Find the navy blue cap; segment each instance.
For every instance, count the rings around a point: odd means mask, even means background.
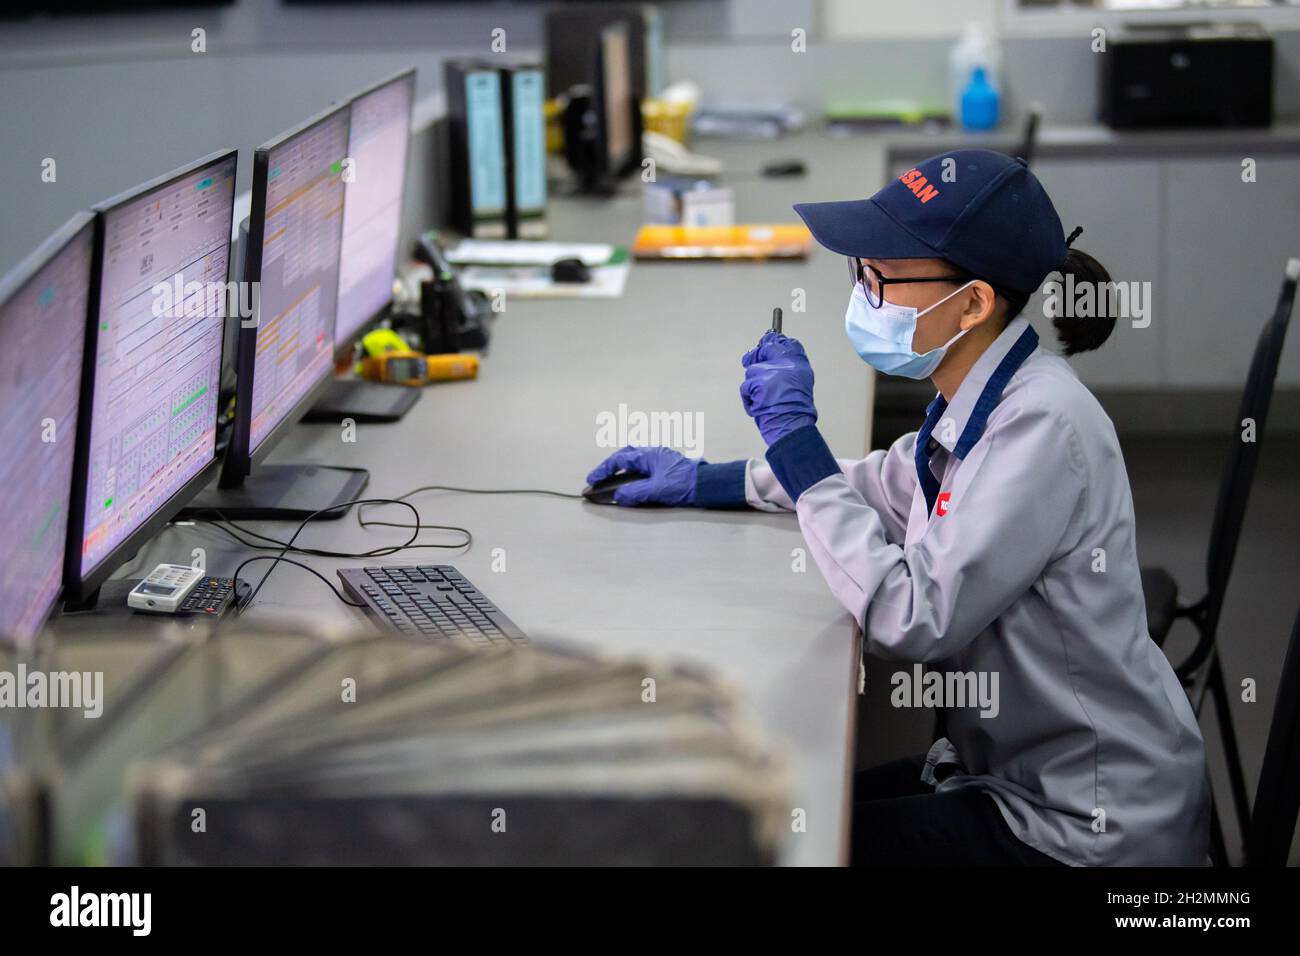
[[[868,199],[796,204],[794,208],[821,245],[841,255],[878,259],[941,258],[997,287],[1030,295],[1064,260],[1068,252],[1061,222],[1049,196],[1023,160],[990,150],[969,149],[940,154],[922,161]]]

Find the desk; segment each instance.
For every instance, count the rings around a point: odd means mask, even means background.
[[[337,425],[298,425],[274,452],[269,461],[364,466],[371,472],[368,496],[396,496],[423,484],[580,490],[585,474],[610,451],[596,446],[597,414],[629,410],[701,413],[704,457],[716,462],[762,454],[761,438],[739,403],[740,357],[767,327],[773,305],[785,308],[785,331],[803,340],[814,362],[821,428],[838,456],[861,456],[868,432],[872,376],[844,341],[842,317],[849,291],[841,258],[819,249],[807,262],[758,264],[637,263],[618,301],[510,301],[494,327],[492,347],[477,381],[435,386],[398,425],[357,425],[355,443],[344,443]],[[832,864],[844,859],[857,666],[851,619],[829,592],[810,557],[804,574],[792,571],[793,550],[804,546],[794,515],[672,510],[627,510],[539,496],[480,496],[428,491],[414,498],[425,522],[464,525],[476,536],[469,552],[419,550],[387,559],[396,563],[454,563],[539,643],[551,636],[616,652],[680,657],[704,665],[741,689],[767,734],[784,747],[789,759],[792,805],[806,811],[806,833],[790,834],[780,858],[786,864]],[[759,180],[755,173],[765,160],[800,154],[797,139],[771,144],[704,146],[734,168],[739,219],[793,221],[790,202],[869,193],[880,178],[880,167],[860,170],[861,141],[823,142],[808,179]],[[298,568],[282,564],[247,613],[248,623],[366,627],[364,612],[341,604],[317,581]],[[552,202],[551,223],[556,238],[629,243],[642,216],[639,182],[613,200],[567,199]],[[210,526],[169,526],[119,576],[165,561],[188,562],[193,547],[204,547],[212,573],[229,574],[248,553]],[[400,529],[360,529],[351,516],[304,530],[299,543],[339,550],[367,550],[406,537]],[[365,562],[299,558],[334,580],[333,568]],[[293,525],[262,522],[249,527],[284,538]],[[367,515],[409,521],[407,509],[394,507]],[[795,288],[806,291],[807,312],[790,309]],[[504,549],[505,572],[492,570],[494,550]]]

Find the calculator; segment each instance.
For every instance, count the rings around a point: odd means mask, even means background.
[[[220,616],[230,609],[238,596],[242,595],[248,588],[246,583],[232,578],[204,577],[192,590],[175,613],[180,614],[198,614],[214,616]]]
[[[133,588],[128,595],[127,603],[131,608],[158,613],[176,613],[191,591],[205,575],[203,570],[186,565],[160,564]]]
[[[147,613],[220,616],[231,608],[239,592],[235,579],[209,576],[203,570],[184,565],[160,564],[129,593],[127,603],[133,609]],[[242,581],[239,586],[246,588]]]

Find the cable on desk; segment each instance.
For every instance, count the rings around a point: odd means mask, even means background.
[[[414,527],[417,532],[425,530],[453,532],[464,536],[465,541],[447,544],[429,543],[410,543],[413,539],[409,539],[406,544],[385,546],[357,553],[333,551],[322,549],[292,546],[289,552],[317,557],[355,559],[383,557],[404,551],[424,548],[433,549],[469,549],[473,542],[473,534],[468,529],[458,526],[425,524],[417,517],[417,525],[395,524],[390,525],[409,529]],[[242,526],[227,517],[219,508],[203,509],[217,517],[196,516],[193,520],[209,524],[243,546],[253,550],[275,550],[284,546],[283,541]],[[372,524],[380,525],[389,523],[361,521],[358,509],[359,526],[364,528]],[[390,499],[382,499],[383,503],[400,503],[409,506],[407,502]],[[267,543],[262,545],[240,536],[248,536]]]
[[[473,535],[469,530],[458,526],[424,525],[418,510],[405,499],[428,490],[472,494],[533,494],[579,500],[581,495],[542,489],[475,489],[455,486],[425,485],[394,498],[358,499],[333,505],[310,514],[301,521],[289,540],[285,542],[238,525],[216,508],[204,509],[217,517],[196,516],[195,520],[207,522],[240,544],[254,550],[280,550],[276,556],[256,555],[240,563],[232,576],[237,581],[243,568],[254,561],[271,560],[271,564],[247,599],[235,608],[240,615],[251,605],[264,584],[279,563],[286,562],[307,570],[325,582],[340,600],[352,606],[364,607],[349,601],[325,578],[309,566],[287,558],[288,553],[331,558],[358,559],[388,556],[403,551],[423,548],[438,549],[458,549],[472,547]],[[324,513],[355,505],[359,528],[392,527],[412,530],[411,537],[399,545],[387,546],[360,553],[336,552],[323,549],[295,547],[294,543],[301,532],[312,519]],[[364,520],[363,512],[364,507],[398,503],[410,509],[415,517],[415,524]],[[465,536],[465,542],[451,544],[415,543],[421,530],[437,530],[455,532]],[[258,544],[240,536],[245,535],[268,544]]]
[[[493,495],[538,495],[569,499],[582,499],[582,494],[568,493],[546,489],[522,488],[488,489],[441,485],[424,485],[416,488],[399,496],[392,500],[404,502],[407,498],[426,491],[446,491],[455,493]]]
[[[288,541],[274,558],[264,555],[257,555],[242,562],[236,569],[232,576],[237,582],[240,572],[248,564],[258,560],[271,560],[272,564],[263,575],[247,599],[236,608],[240,614],[252,604],[260,590],[280,562],[287,560],[285,556],[293,546],[298,536],[310,521],[322,514],[356,505],[397,503],[410,508],[415,518],[411,536],[402,547],[410,546],[418,536],[420,528],[420,516],[418,510],[406,501],[379,498],[381,499],[357,499],[335,504],[309,514],[301,521]]]
[[[568,493],[545,489],[480,489],[441,485],[426,485],[417,488],[400,496],[395,500],[402,501],[415,494],[426,491],[438,490],[470,494],[502,494],[506,495],[523,494],[532,494],[572,499],[582,499],[582,494]]]
[[[319,572],[305,564],[283,556],[258,555],[248,559],[240,564],[239,569],[254,561],[275,561],[293,565],[307,571],[325,583],[334,593],[339,600],[346,605],[364,609],[367,605],[362,602],[355,602],[350,600],[323,575]],[[253,595],[250,595],[249,599],[236,609],[241,613],[252,600]],[[270,568],[267,573],[269,576]]]
[[[581,500],[581,495],[567,493],[544,489],[478,489],[441,485],[427,485],[418,487],[389,501],[410,505],[405,499],[426,491],[447,491],[456,493],[498,495],[531,494]],[[411,525],[396,522],[368,521],[362,517],[362,510],[359,506],[357,514],[358,522],[361,527],[389,527],[410,529]]]

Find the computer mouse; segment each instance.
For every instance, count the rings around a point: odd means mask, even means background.
[[[804,176],[807,170],[806,165],[802,160],[796,159],[773,161],[762,168],[762,175],[769,177]]]
[[[608,477],[592,485],[585,487],[581,494],[586,500],[596,504],[612,505],[616,504],[614,497],[615,490],[624,485],[647,478],[646,474],[636,471],[622,471]]]
[[[552,265],[552,280],[557,283],[584,283],[590,281],[591,275],[590,269],[581,259],[573,257],[556,260]]]

